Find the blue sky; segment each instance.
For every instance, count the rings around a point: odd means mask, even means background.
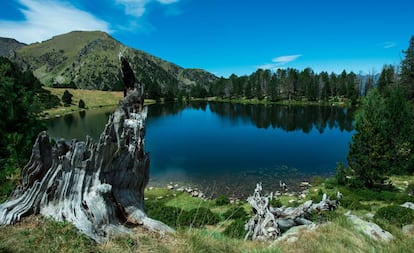
[[[26,43],[30,43],[47,40],[53,36],[75,30],[101,30],[110,33],[114,38],[131,47],[142,50],[186,68],[201,68],[220,76],[228,76],[233,73],[239,75],[250,74],[258,68],[267,68],[271,69],[292,67],[300,70],[309,67],[317,72],[324,71],[339,73],[343,70],[368,73],[379,73],[384,64],[399,64],[403,56],[402,51],[407,49],[410,37],[414,35],[414,1],[410,0],[377,1],[371,0],[242,0],[238,1],[222,0],[76,0],[72,1],[58,0],[3,0],[0,12],[0,37],[11,37]]]

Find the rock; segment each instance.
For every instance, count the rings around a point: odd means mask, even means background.
[[[414,233],[414,224],[408,224],[410,225],[406,225],[402,227],[402,230],[404,234],[409,235],[413,235]]]
[[[174,188],[174,186],[170,184],[166,187],[170,190],[173,190]]]
[[[375,240],[385,241],[386,242],[391,240],[394,238],[392,234],[387,231],[383,230],[381,227],[374,223],[365,221],[358,217],[354,215],[350,214],[350,212],[349,211],[346,215],[348,219],[354,227],[357,230],[365,234],[371,238]]]
[[[296,225],[296,223],[293,219],[289,218],[285,219],[277,219],[277,223],[282,233],[286,231],[292,227]]]
[[[372,213],[368,213],[364,215],[366,216],[365,217],[372,220],[374,218],[374,214]]]
[[[300,187],[303,188],[309,188],[311,186],[309,182],[304,181],[300,183]]]
[[[414,210],[414,203],[410,202],[405,202],[405,203],[400,206],[407,208],[412,209]]]
[[[181,187],[177,189],[177,191],[182,192],[186,191],[185,190],[184,187]]]
[[[191,196],[194,197],[198,197],[199,196],[199,192],[195,190],[192,192],[191,191]]]
[[[308,225],[304,225],[298,226],[293,227],[288,230],[275,240],[274,244],[276,244],[284,241],[288,243],[292,243],[297,241],[298,239],[299,234],[303,233],[306,231],[310,231],[314,230],[318,228],[318,226],[312,223],[313,224]]]

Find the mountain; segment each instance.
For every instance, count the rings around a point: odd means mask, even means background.
[[[4,38],[0,37],[0,56],[7,57],[13,57],[13,54],[15,50],[21,47],[26,46],[26,44],[18,42],[17,40],[10,38]]]
[[[170,92],[176,94],[181,91],[189,91],[193,86],[200,85],[206,88],[218,78],[210,73],[200,69],[185,69],[172,63],[168,62],[139,50],[128,47],[116,40],[106,33],[98,31],[89,32],[79,31],[74,31],[69,33],[56,36],[46,41],[17,48],[11,60],[15,61],[22,69],[31,69],[36,77],[46,86],[65,87],[75,86],[79,88],[103,90],[122,90],[121,75],[119,67],[118,55],[121,51],[131,64],[139,83],[144,83],[149,91],[161,95]]]

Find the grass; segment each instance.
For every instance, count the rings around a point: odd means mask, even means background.
[[[300,252],[411,252],[414,247],[414,234],[407,235],[403,233],[400,227],[383,220],[378,221],[380,226],[394,235],[395,239],[387,243],[375,241],[355,230],[343,214],[349,209],[341,207],[332,215],[328,215],[325,223],[321,225],[315,230],[300,233],[296,242],[282,241],[276,244],[269,242],[244,241],[240,239],[231,238],[223,234],[226,227],[233,223],[233,219],[224,217],[225,212],[239,207],[251,212],[244,200],[240,205],[230,204],[222,206],[217,206],[214,200],[203,200],[196,198],[192,198],[189,194],[176,191],[171,191],[165,188],[155,188],[145,192],[146,202],[163,206],[179,208],[187,211],[204,208],[208,209],[221,216],[221,221],[213,225],[207,225],[196,228],[180,227],[175,235],[161,235],[147,231],[142,228],[136,228],[136,232],[132,235],[117,237],[104,244],[98,245],[77,231],[71,224],[53,221],[42,217],[28,217],[21,222],[13,226],[0,227],[0,252],[191,252],[240,252],[245,253]],[[387,206],[399,201],[390,201],[390,198],[400,198],[404,192],[404,188],[390,196],[384,196],[377,192],[357,191],[343,193],[358,201],[363,199],[364,204],[374,205],[372,210],[351,210],[353,214],[363,216],[368,212],[374,213],[382,206]],[[321,181],[321,185],[316,185],[310,189],[311,194],[304,200],[297,200],[302,202],[320,195],[321,191],[333,194],[338,190],[345,190],[337,186],[332,187],[332,182]],[[402,187],[414,181],[414,176],[410,177],[393,177],[393,181]],[[283,204],[294,197],[282,198]],[[375,199],[367,200],[368,196]]]
[[[42,87],[48,90],[53,94],[61,98],[65,90],[67,90],[73,95],[72,99],[72,103],[69,107],[62,106],[55,108],[47,110],[42,113],[43,117],[55,117],[60,116],[82,110],[83,109],[78,108],[78,104],[81,99],[85,102],[87,109],[91,109],[110,106],[116,106],[123,97],[123,91],[110,91],[88,90],[80,89],[60,88]],[[154,100],[145,100],[146,104],[154,103]]]

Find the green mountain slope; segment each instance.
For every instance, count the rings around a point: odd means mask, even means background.
[[[197,69],[185,69],[139,50],[127,47],[107,34],[99,31],[89,32],[74,31],[66,34],[56,36],[46,41],[18,48],[12,60],[16,62],[22,67],[31,69],[39,80],[46,86],[66,86],[75,85],[79,88],[103,90],[118,90],[122,88],[120,81],[121,74],[119,68],[118,55],[121,51],[129,60],[139,82],[145,84],[149,90],[156,90],[161,94],[165,94],[170,91],[174,93],[188,90],[196,84],[206,87],[215,81],[217,77],[205,71]]]

